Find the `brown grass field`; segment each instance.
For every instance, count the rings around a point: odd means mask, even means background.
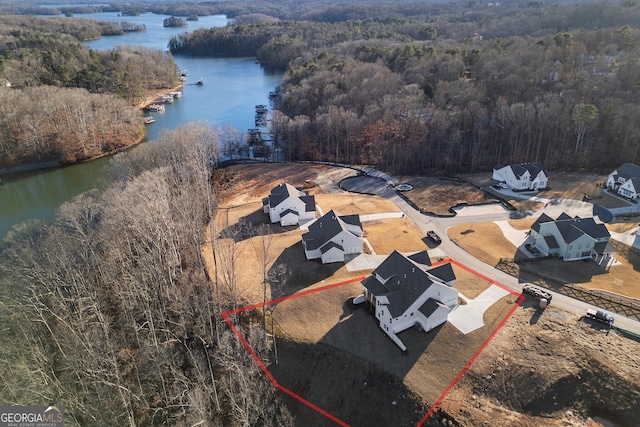
[[[535,260],[526,264],[527,270],[544,277],[555,279],[560,282],[578,285],[588,289],[603,290],[635,298],[640,298],[640,283],[638,279],[638,270],[640,266],[640,256],[637,251],[629,250],[623,245],[623,250],[615,254],[619,264],[612,266],[608,271],[592,262],[572,262],[568,263],[555,258]],[[484,262],[493,266],[497,265],[501,258],[515,259],[517,255],[517,249],[509,240],[505,238],[498,226],[492,223],[482,223],[480,224],[464,224],[451,227],[448,231],[448,236],[455,241],[468,252]],[[535,219],[510,221],[511,226],[520,230],[529,229]],[[631,228],[626,224],[615,224],[612,228],[623,231]]]
[[[486,327],[465,336],[447,324],[428,334],[410,330],[401,333],[409,346],[411,357],[399,359],[400,350],[379,328],[373,318],[361,310],[347,313],[344,302],[361,292],[361,284],[357,282],[352,284],[298,299],[292,299],[279,303],[274,313],[279,335],[301,342],[322,343],[346,350],[363,358],[404,380],[409,387],[426,401],[433,403],[490,333],[492,328],[510,309],[513,297],[506,297],[491,308],[485,315]],[[271,231],[269,269],[275,264],[286,264],[293,273],[283,291],[287,294],[367,275],[370,271],[348,272],[343,264],[323,265],[318,261],[306,261],[300,240],[303,232],[296,227],[285,227],[269,224],[267,215],[262,213],[260,199],[266,196],[271,188],[281,182],[282,178],[267,180],[269,172],[258,174],[253,171],[255,179],[265,180],[260,186],[262,193],[258,193],[256,184],[242,185],[239,198],[233,197],[223,203],[214,222],[218,232],[240,221],[267,225]],[[428,249],[421,231],[407,218],[393,218],[363,222],[365,236],[377,254],[387,254],[395,250],[410,252]],[[247,304],[262,301],[261,273],[257,249],[261,236],[242,239],[235,243],[242,265],[237,277],[239,297]],[[399,211],[390,201],[378,197],[336,192],[326,194],[316,187],[316,202],[323,212],[334,209],[343,214],[367,214]],[[489,283],[465,270],[454,266],[457,277],[456,288],[469,298],[474,298],[488,287]],[[211,276],[216,273],[213,268],[210,241],[202,249],[209,263]],[[316,175],[311,178],[295,174],[298,183],[311,179],[320,181]],[[452,355],[442,362],[441,355],[443,351]],[[271,299],[271,291],[266,298]],[[239,205],[238,200],[246,202]]]
[[[273,312],[277,335],[283,342],[280,358],[287,364],[271,365],[278,382],[320,405],[339,389],[345,391],[345,401],[368,392],[366,379],[374,366],[399,379],[427,405],[436,400],[513,307],[515,296],[509,294],[492,306],[484,315],[485,327],[464,336],[448,322],[426,334],[412,328],[399,335],[408,347],[408,355],[401,356],[398,348],[380,329],[375,319],[362,308],[354,309],[345,302],[362,291],[358,281],[347,285],[278,303]],[[303,232],[296,227],[282,227],[268,223],[268,216],[262,212],[260,200],[277,184],[285,182],[308,189],[324,213],[333,208],[343,214],[367,214],[399,211],[387,199],[343,192],[336,184],[342,178],[354,175],[354,171],[317,165],[277,164],[244,164],[230,167],[225,171],[231,179],[214,222],[214,236],[240,221],[268,227],[270,243],[268,266],[286,265],[291,274],[285,285],[273,292],[276,297],[368,275],[370,271],[349,272],[343,264],[322,265],[319,261],[306,261],[300,240]],[[606,289],[627,295],[640,295],[636,269],[640,268],[640,255],[633,251],[624,251],[619,257],[622,263],[606,272],[591,263],[570,264],[554,260],[541,260],[527,264],[542,273],[590,288]],[[484,419],[484,425],[492,425],[491,417],[482,417],[482,411],[490,405],[494,413],[506,414],[501,404],[488,396],[476,395],[476,388],[497,374],[492,363],[508,358],[507,350],[481,358],[474,364],[478,378],[461,380],[474,383],[455,388],[441,406],[449,413],[464,420],[472,410],[476,420]],[[501,258],[515,258],[518,249],[503,236],[499,227],[491,222],[454,226],[446,233],[460,246],[489,265],[496,265]],[[402,180],[413,184],[415,189],[405,194],[426,211],[446,213],[451,206],[461,202],[476,203],[486,199],[486,195],[472,185],[430,178]],[[394,250],[409,252],[427,249],[423,234],[412,222],[402,218],[363,222],[364,234],[377,254],[387,254]],[[241,266],[237,276],[239,304],[262,302],[261,271],[257,248],[267,236],[248,236],[219,243],[235,246]],[[468,298],[475,298],[490,285],[487,281],[454,265],[457,289]],[[534,326],[531,315],[521,308],[508,323],[510,330],[497,335],[494,341],[511,343],[523,328]],[[353,407],[343,405],[341,396],[335,405],[325,407],[349,423],[349,415],[364,402],[357,401]],[[591,191],[588,183],[576,190],[566,182],[567,188],[562,191],[559,185],[550,190],[565,196]],[[211,243],[208,239],[203,249],[212,278],[216,274],[213,263]],[[407,396],[386,395],[381,391],[392,384],[386,382],[374,390],[388,400],[398,398],[399,406]],[[535,218],[509,222],[516,229],[528,229]],[[513,412],[500,425],[514,425],[521,415]],[[305,360],[294,343],[311,347]],[[636,224],[614,224],[612,231],[624,231]],[[374,425],[376,421],[369,418],[363,425]],[[512,388],[504,383],[505,394]],[[346,353],[354,355],[352,359],[345,358]],[[302,407],[297,415],[305,414]],[[268,289],[267,299],[273,297]]]

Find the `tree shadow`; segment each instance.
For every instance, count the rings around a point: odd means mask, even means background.
[[[631,246],[624,244],[615,245],[618,253],[621,257],[625,258],[635,271],[640,271],[640,251],[635,246],[640,241],[640,235],[636,235],[633,245],[635,245]]]
[[[518,210],[516,211],[511,211],[509,214],[509,218],[512,220],[524,219],[530,217],[531,217],[536,214],[536,211],[532,210]]]
[[[377,320],[370,314],[364,304],[353,306],[349,298],[343,301],[338,323],[333,327],[317,342],[310,344],[307,355],[301,348],[289,349],[279,346],[279,363],[270,367],[270,371],[278,383],[324,409],[330,408],[331,414],[353,426],[382,425],[415,425],[428,408],[414,406],[425,399],[413,398],[403,385],[403,379],[407,374],[426,353],[441,359],[443,354],[433,342],[446,340],[439,337],[445,328],[454,328],[445,324],[425,333],[412,328],[399,334],[409,350],[405,353],[379,328]],[[455,376],[458,371],[451,369],[440,384],[434,385],[433,396],[427,396],[426,401],[434,402]],[[363,401],[373,403],[373,408],[360,408]],[[410,421],[397,424],[399,419],[408,417]]]
[[[397,334],[406,346],[407,350],[403,352],[379,326],[378,320],[374,317],[373,308],[369,303],[363,303],[361,308],[357,306],[352,308],[346,301],[343,305],[343,312],[338,323],[321,338],[319,342],[354,354],[382,367],[388,372],[399,378],[404,378],[437,338],[446,323],[424,333],[413,327]],[[453,328],[449,324],[447,328]]]

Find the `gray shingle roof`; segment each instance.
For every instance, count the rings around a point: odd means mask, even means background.
[[[558,249],[559,247],[559,245],[557,241],[554,236],[550,235],[551,236],[545,236],[544,239],[546,243],[550,249]]]
[[[456,277],[450,262],[446,263],[428,270],[428,273],[436,277],[442,281],[446,283],[456,279]]]
[[[536,178],[540,172],[544,172],[545,176],[547,174],[543,167],[542,163],[522,163],[520,164],[514,164],[510,166],[516,177],[519,178],[527,171],[528,171],[532,179]]]
[[[430,316],[435,312],[438,307],[443,306],[439,302],[431,298],[429,298],[419,309],[420,312],[428,318]]]
[[[540,229],[540,224],[554,221],[551,217],[544,213],[543,212],[540,216],[534,223],[531,227],[531,229],[539,233]]]
[[[617,170],[617,174],[624,179],[627,180],[634,177],[640,177],[640,166],[636,165],[632,163],[623,163]]]
[[[282,212],[281,212],[279,216],[281,218],[285,216],[290,213],[291,213],[297,216],[300,214],[296,211],[292,209],[287,209]]]
[[[316,210],[315,197],[312,195],[304,195],[306,196],[301,196],[300,199],[301,200],[305,203],[305,211],[308,212],[312,212]]]
[[[425,249],[425,251],[418,252],[409,256],[408,258],[413,261],[419,264],[421,264],[427,266],[431,266],[431,261],[428,253]]]
[[[320,248],[321,253],[324,254],[333,248],[337,248],[342,251],[343,251],[343,247],[339,244],[331,241],[327,243]]]
[[[599,242],[595,243],[593,250],[599,255],[601,255],[605,253],[613,253],[617,252],[616,248],[608,241],[606,242]]]
[[[538,233],[540,230],[540,224],[550,222],[554,222],[560,233],[563,239],[566,243],[570,243],[574,241],[585,234],[594,239],[610,238],[610,234],[604,224],[597,224],[593,218],[583,218],[577,217],[573,218],[563,212],[555,221],[547,215],[543,213],[530,228]],[[550,248],[552,247],[549,241],[546,241]]]
[[[564,212],[563,212],[557,217],[556,221],[565,220],[572,220],[573,218]]]
[[[416,300],[420,296],[434,283],[426,272],[418,264],[396,251],[394,251],[379,265],[369,277],[362,282],[363,286],[375,296],[386,296],[389,300],[388,308],[390,313],[394,318],[403,314]],[[385,284],[379,281],[375,276],[379,276],[386,280]],[[446,268],[442,268],[439,272],[444,275]]]
[[[345,228],[343,217],[333,210],[331,210],[309,226],[307,233],[303,234],[302,238],[306,245],[307,250],[314,250],[320,248],[343,230],[349,232]]]
[[[274,208],[288,198],[291,197],[300,199],[305,205],[305,212],[315,211],[315,200],[314,196],[309,196],[304,192],[297,189],[293,186],[287,183],[282,183],[272,189],[269,196],[265,199],[263,199],[263,205],[268,204],[264,201],[268,201],[269,207]]]

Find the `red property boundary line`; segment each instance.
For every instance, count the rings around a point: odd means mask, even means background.
[[[222,313],[223,318],[256,362],[275,387],[285,393],[338,424],[345,427],[349,427],[349,425],[343,421],[297,394],[285,387],[279,384],[273,376],[229,318],[229,316],[242,312],[270,305],[288,300],[313,294],[339,287],[364,280],[365,276],[361,276],[356,278],[345,281],[308,290],[302,292],[268,301],[251,305]]]
[[[349,427],[349,425],[335,416],[285,387],[279,384],[228,316],[292,299],[314,294],[363,280],[366,276],[362,276],[353,279],[308,290],[288,296],[278,298],[265,302],[258,303],[222,313],[222,317],[267,377],[276,388],[343,427]],[[416,427],[421,427],[438,407],[478,357],[517,309],[524,300],[524,296],[501,284],[452,259],[448,259],[434,264],[434,266],[450,262],[491,283],[515,295],[520,295],[514,306],[490,335],[483,343],[453,380],[418,423]]]

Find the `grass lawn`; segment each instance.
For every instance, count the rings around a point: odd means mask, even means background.
[[[640,252],[629,250],[628,246],[622,245],[615,258],[620,262],[606,270],[593,262],[586,263],[579,261],[568,262],[555,258],[535,260],[526,263],[527,270],[531,270],[544,277],[551,277],[563,283],[568,283],[578,285],[588,289],[598,290],[604,290],[635,298],[640,297],[640,283],[638,270],[640,270]],[[511,242],[506,239],[498,226],[492,223],[481,223],[479,224],[463,224],[452,227],[448,230],[448,236],[468,252],[489,265],[495,266],[501,258],[514,258],[517,249]],[[521,230],[529,229],[535,219],[525,219],[509,222],[512,227]],[[617,224],[610,228],[622,230],[628,229],[626,224]]]

